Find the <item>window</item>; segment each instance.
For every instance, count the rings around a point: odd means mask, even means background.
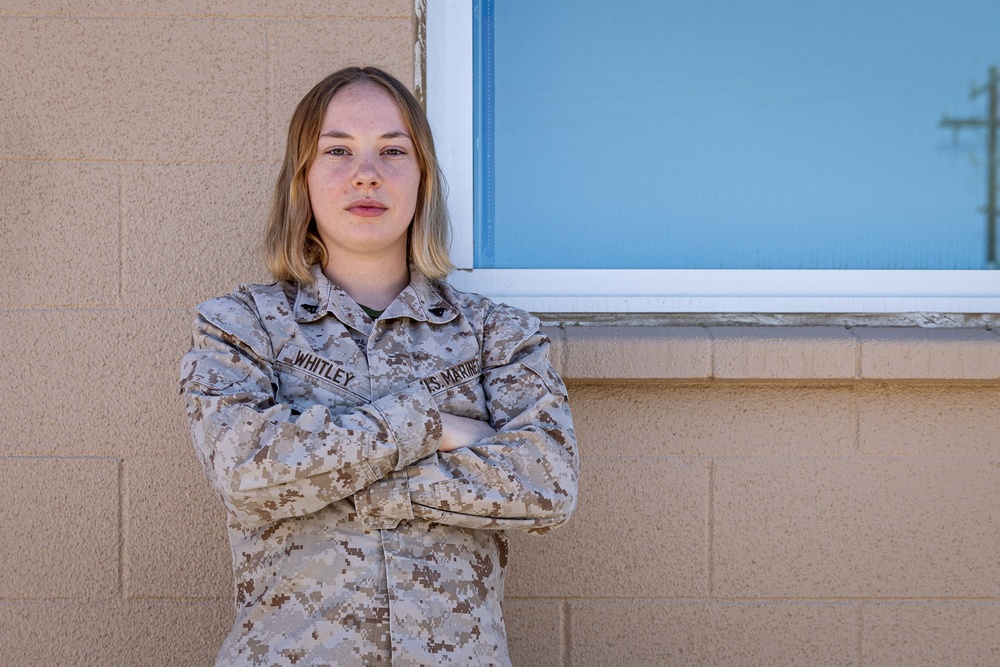
[[[1000,276],[988,266],[986,216],[976,209],[986,201],[986,130],[958,121],[986,117],[988,90],[970,101],[969,82],[987,83],[989,66],[1000,58],[989,31],[1000,15],[993,2],[917,2],[894,11],[851,0],[820,8],[815,3],[699,3],[491,0],[427,0],[427,103],[449,184],[456,235],[454,283],[540,312],[989,312],[1000,310]]]

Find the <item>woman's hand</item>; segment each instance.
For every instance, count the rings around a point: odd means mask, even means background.
[[[448,452],[458,448],[472,445],[496,433],[494,429],[486,422],[474,419],[452,415],[440,412],[443,433],[437,451]]]

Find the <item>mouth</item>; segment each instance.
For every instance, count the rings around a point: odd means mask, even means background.
[[[388,207],[377,200],[371,199],[359,199],[349,204],[345,209],[353,214],[363,217],[374,217],[380,215],[386,211]]]

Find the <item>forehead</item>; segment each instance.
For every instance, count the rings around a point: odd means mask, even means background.
[[[321,133],[332,130],[353,132],[372,131],[389,132],[406,131],[407,125],[399,107],[391,94],[382,86],[374,83],[360,82],[350,84],[338,91],[329,102],[323,116]]]

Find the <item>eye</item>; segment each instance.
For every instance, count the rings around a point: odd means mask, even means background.
[[[383,150],[383,155],[394,156],[402,156],[406,154],[405,151],[399,148],[387,148]]]
[[[336,156],[345,156],[349,155],[349,151],[343,147],[333,147],[326,150],[325,153],[329,155]]]

